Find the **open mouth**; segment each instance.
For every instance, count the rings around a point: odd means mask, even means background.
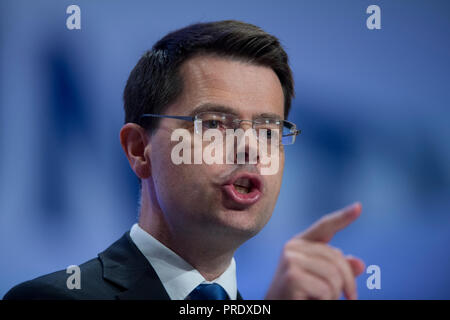
[[[249,194],[252,188],[252,182],[248,179],[244,178],[240,178],[233,183],[233,184],[235,188],[238,192],[242,194]]]
[[[259,176],[255,174],[246,173],[242,173],[236,175],[230,179],[223,187],[227,200],[230,200],[234,203],[243,206],[248,206],[253,204],[257,202],[260,198],[262,194],[262,181]]]

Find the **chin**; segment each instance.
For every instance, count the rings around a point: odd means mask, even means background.
[[[268,221],[270,217],[260,212],[256,213],[247,211],[235,210],[225,210],[221,218],[220,225],[228,232],[239,235],[241,237],[248,239],[250,239],[261,231]]]

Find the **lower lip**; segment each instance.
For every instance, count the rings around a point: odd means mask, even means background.
[[[247,193],[242,193],[238,192],[233,184],[228,184],[230,185],[225,185],[224,184],[223,189],[228,197],[236,203],[247,206],[252,205],[258,201],[261,195],[261,193],[257,188],[253,188],[251,192]]]

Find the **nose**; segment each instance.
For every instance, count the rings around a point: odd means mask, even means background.
[[[238,135],[237,139],[235,141],[235,163],[242,164],[243,160],[247,164],[257,164],[259,161],[258,146],[258,142],[256,133],[253,128],[253,122],[250,120],[240,120],[240,127],[244,133],[242,137]]]

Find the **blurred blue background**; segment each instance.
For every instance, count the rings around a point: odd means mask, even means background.
[[[242,246],[236,254],[239,289],[246,299],[262,299],[276,268],[282,244],[323,215],[355,201],[362,201],[362,217],[332,240],[332,245],[381,267],[381,290],[370,290],[366,287],[367,273],[358,278],[359,297],[366,299],[450,299],[450,2],[402,0],[392,1],[359,0],[349,1],[209,1],[0,1],[0,297],[14,284],[91,259],[129,229],[137,217],[138,185],[119,144],[118,134],[123,121],[122,92],[129,73],[145,50],[166,33],[193,22],[232,19],[250,22],[279,37],[289,54],[296,81],[296,95],[290,117],[303,131],[295,145],[289,147],[283,185],[273,218],[260,234]],[[368,30],[366,9],[371,3],[381,6],[381,30]],[[72,3],[81,7],[81,30],[68,30],[66,9]]]

